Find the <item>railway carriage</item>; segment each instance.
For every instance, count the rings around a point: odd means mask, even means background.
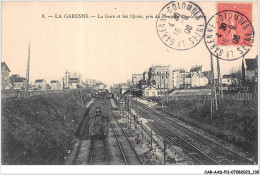
[[[90,138],[94,138],[96,137],[100,138],[108,136],[109,118],[104,106],[101,103],[97,104],[96,102],[96,105],[94,105],[90,113],[90,115],[88,119],[88,123],[89,127],[88,134]]]

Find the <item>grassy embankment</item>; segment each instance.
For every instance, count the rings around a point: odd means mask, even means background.
[[[200,128],[220,138],[236,145],[246,151],[250,152],[255,155],[257,155],[257,151],[258,115],[258,111],[257,101],[242,101],[224,102],[219,105],[219,110],[213,114],[213,120],[210,119],[210,103],[204,103],[200,104],[195,101],[179,100],[181,101],[173,101],[167,104],[166,111],[176,117],[198,128]]]
[[[70,91],[63,94],[55,94],[43,96],[32,97],[28,99],[22,99],[2,100],[2,134],[1,138],[2,148],[2,164],[30,164],[34,165],[37,164],[42,165],[47,164],[52,165],[63,164],[66,157],[75,144],[75,133],[78,126],[82,119],[85,110],[82,106],[79,90]],[[82,92],[84,97],[83,101],[84,107],[90,99]]]

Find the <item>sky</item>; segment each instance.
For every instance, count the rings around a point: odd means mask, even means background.
[[[87,79],[97,79],[109,85],[126,82],[128,78],[131,79],[132,74],[141,73],[150,66],[159,64],[166,65],[170,65],[174,68],[183,68],[187,70],[196,65],[202,65],[204,70],[210,70],[210,54],[203,40],[196,46],[188,50],[180,51],[172,49],[164,45],[157,34],[156,27],[156,18],[151,19],[113,18],[97,18],[98,14],[103,15],[134,15],[154,15],[158,14],[163,7],[168,2],[2,2],[2,54],[1,59],[6,62],[12,74],[19,74],[25,78],[28,54],[28,43],[30,43],[31,49],[30,76],[30,82],[34,82],[35,79],[46,79],[48,83],[51,80],[61,80],[66,70],[73,72],[81,72],[83,76],[83,80]],[[227,74],[233,69],[240,69],[242,60],[240,59],[233,61],[226,61],[220,60],[220,64],[221,74]],[[200,6],[204,13],[207,20],[216,13],[216,2],[195,2]],[[253,20],[253,24],[255,32],[255,41],[249,52],[244,58],[254,58],[257,54],[257,39],[258,37],[257,20]],[[96,18],[64,18],[64,14],[87,14]],[[42,18],[42,14],[54,16],[61,14],[62,18]],[[253,6],[253,19],[257,19],[257,7],[255,3]]]

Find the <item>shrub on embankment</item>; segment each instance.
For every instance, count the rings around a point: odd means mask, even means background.
[[[85,109],[82,108],[81,97],[78,89],[59,94],[55,94],[44,96],[31,97],[27,99],[22,99],[2,100],[2,117],[1,121],[2,125],[1,139],[2,147],[2,164],[22,164],[37,164],[41,165],[46,164],[64,164],[64,158],[68,155],[68,151],[73,148],[75,141],[75,132],[82,119]],[[90,99],[85,95],[83,90],[83,101],[84,107]]]
[[[258,135],[258,110],[257,101],[240,101],[224,102],[219,104],[219,109],[213,115],[213,120],[210,119],[210,102],[201,104],[194,101],[181,100],[179,101],[173,101],[167,104],[166,111],[176,117],[194,126],[202,129],[220,138],[236,145],[246,151],[250,152],[255,155],[257,155],[257,150],[258,146],[257,141]]]

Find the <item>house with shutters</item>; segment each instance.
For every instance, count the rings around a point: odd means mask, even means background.
[[[12,86],[14,90],[21,90],[25,89],[26,85],[26,79],[22,77],[18,76],[16,77],[12,80],[12,82],[13,86]]]
[[[56,80],[52,80],[51,82],[50,80],[50,86],[51,90],[61,90],[62,89],[60,81]]]
[[[44,91],[47,89],[46,80],[42,79],[39,79],[35,80],[34,86],[35,84],[35,90]]]
[[[11,72],[6,63],[5,62],[1,62],[1,89],[10,89],[9,82],[9,73]]]

